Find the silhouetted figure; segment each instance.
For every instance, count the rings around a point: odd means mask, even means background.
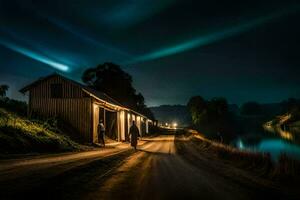
[[[100,120],[100,123],[98,125],[98,140],[105,148],[105,127],[102,120]]]
[[[132,121],[132,126],[130,127],[129,136],[131,135],[131,146],[134,147],[135,151],[136,150],[137,142],[138,137],[140,137],[139,131],[137,126],[135,125],[135,121]]]

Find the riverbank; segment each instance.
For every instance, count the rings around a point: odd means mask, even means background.
[[[212,157],[216,157],[225,161],[238,168],[245,169],[251,172],[254,176],[268,179],[273,181],[279,184],[283,183],[292,187],[296,183],[300,183],[300,161],[298,161],[289,157],[285,154],[281,154],[277,162],[272,159],[270,153],[254,152],[249,151],[245,150],[241,150],[228,145],[212,141],[207,139],[197,132],[195,131],[189,131],[188,135],[188,139],[192,144],[197,146],[200,151],[204,151]]]

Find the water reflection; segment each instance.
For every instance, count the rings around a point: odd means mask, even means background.
[[[285,154],[292,158],[300,160],[300,146],[297,142],[297,133],[288,130],[284,130],[279,126],[272,126],[269,124],[265,124],[263,128],[266,132],[262,131],[256,134],[251,135],[251,137],[241,137],[235,142],[235,146],[240,149],[249,151],[258,152],[267,152],[271,154],[271,158],[275,161],[277,161],[280,155],[284,153]]]
[[[256,152],[267,152],[271,154],[271,158],[275,161],[277,161],[280,155],[283,153],[287,155],[292,158],[300,160],[300,146],[291,143],[282,139],[272,139],[268,138],[270,139],[264,139],[259,142],[260,143],[254,144],[249,144],[245,143],[242,139],[237,140],[237,148],[244,150]]]
[[[277,160],[282,153],[284,153],[290,157],[296,159],[300,159],[300,148],[298,145],[290,143],[281,139],[272,139],[270,140],[263,140],[258,146],[259,151],[266,152],[270,152],[273,159]]]

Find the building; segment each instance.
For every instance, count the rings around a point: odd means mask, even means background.
[[[98,143],[97,128],[100,120],[103,120],[107,136],[118,141],[129,141],[129,129],[132,122],[134,120],[142,135],[147,134],[149,130],[149,124],[153,123],[145,116],[130,109],[123,106],[115,100],[103,93],[92,89],[56,73],[40,79],[26,86],[19,91],[28,96],[28,116],[40,116],[46,118],[57,117],[75,131],[84,142]]]

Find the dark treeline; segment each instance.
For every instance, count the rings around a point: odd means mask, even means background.
[[[0,98],[0,108],[5,108],[5,109],[18,114],[22,116],[26,116],[27,112],[27,103],[25,102],[12,99],[11,99],[7,97],[3,97],[5,98]]]
[[[2,98],[6,96],[7,90],[8,92],[9,86],[7,85],[0,85],[0,97],[2,97]]]
[[[7,85],[0,85],[0,108],[4,108],[11,111],[19,114],[25,116],[27,113],[27,106],[26,102],[19,101],[17,100],[11,99],[7,97],[6,96],[7,90],[8,92],[9,86]]]
[[[298,114],[300,110],[300,99],[290,98],[288,99],[283,101],[279,103],[261,104],[257,102],[252,101],[244,103],[241,107],[240,112],[240,114],[245,115],[250,115],[248,116],[255,115],[278,115],[290,113],[291,114]]]

